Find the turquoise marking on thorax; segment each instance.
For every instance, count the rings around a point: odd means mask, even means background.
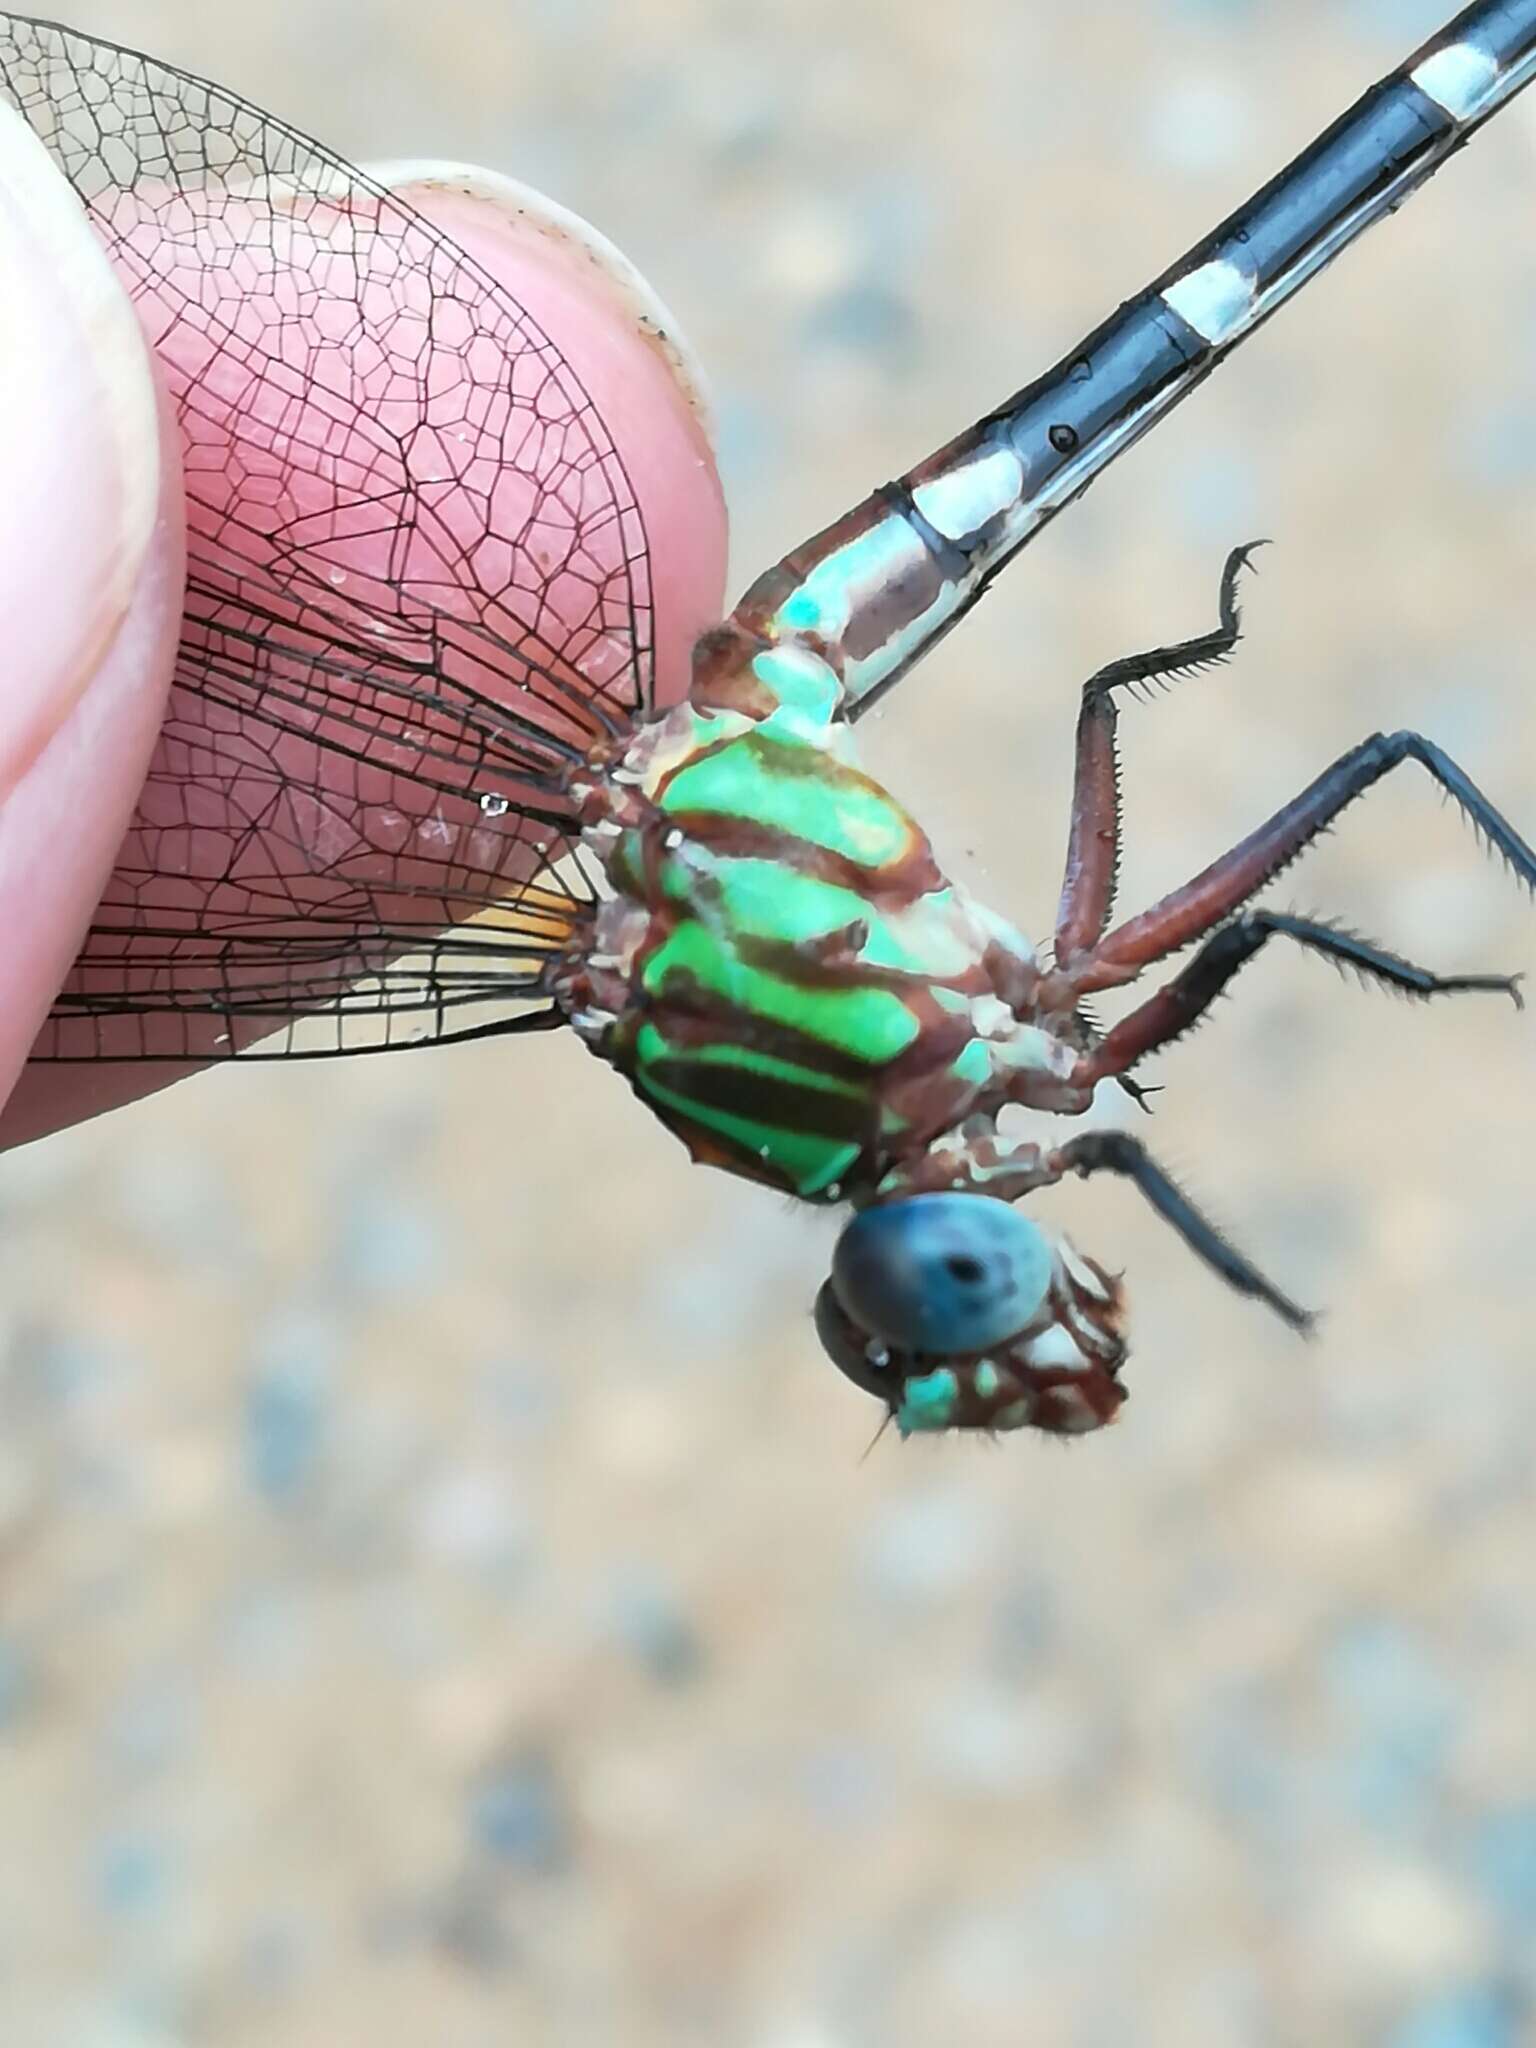
[[[959,1399],[959,1386],[956,1374],[947,1367],[920,1376],[907,1379],[903,1388],[903,1398],[896,1415],[897,1427],[902,1436],[929,1431],[942,1431],[949,1428]]]
[[[978,1090],[984,1087],[993,1076],[994,1067],[992,1047],[981,1039],[973,1039],[963,1047],[951,1062],[951,1071],[961,1080]]]
[[[930,550],[907,518],[894,512],[814,565],[774,614],[768,630],[788,641],[805,634],[839,650],[843,693],[847,702],[857,702],[886,676],[929,643],[943,622],[957,610],[965,593],[961,585],[947,578],[935,582],[935,564]],[[853,621],[872,607],[884,592],[915,581],[936,584],[930,601],[878,646],[855,656],[844,640]]]
[[[780,708],[764,721],[764,729],[777,729],[780,737],[789,737],[799,725],[822,730],[831,724],[841,700],[841,688],[836,675],[824,659],[804,648],[789,644],[758,655],[751,664],[753,676],[778,697]]]

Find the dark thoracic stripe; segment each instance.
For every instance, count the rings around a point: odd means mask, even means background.
[[[651,1061],[647,1078],[676,1097],[686,1099],[700,1115],[714,1110],[774,1127],[832,1139],[865,1143],[872,1137],[874,1120],[868,1096],[793,1082],[733,1059],[707,1061],[677,1057]]]
[[[776,860],[798,872],[857,893],[871,886],[872,869],[827,848],[771,825],[718,813],[680,812],[671,821],[692,840],[719,856]],[[882,868],[878,873],[879,884],[895,893],[916,896],[943,886],[943,875],[926,842],[920,835],[908,865],[902,869]]]
[[[669,981],[663,999],[666,1037],[682,1056],[728,1042],[812,1071],[835,1083],[860,1084],[867,1082],[870,1070],[868,1061],[795,1027],[731,1002],[696,983],[685,983],[678,976]]]

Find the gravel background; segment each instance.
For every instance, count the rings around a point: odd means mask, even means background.
[[[1532,1590],[1532,1023],[1491,1002],[1415,1011],[1276,950],[1200,1037],[1162,1062],[1158,1146],[1287,1286],[1331,1312],[1311,1347],[1207,1282],[1125,1190],[1072,1189],[1043,1208],[1129,1276],[1136,1308],[1135,1398],[1120,1428],[1078,1446],[867,1443],[874,1415],[821,1361],[807,1318],[831,1226],[699,1171],[574,1044],[544,1039],[343,1067],[220,1073],[0,1163],[0,2038],[15,2048],[483,2048],[513,2042],[680,2048],[1106,2048],[1109,2043],[1505,2048],[1536,2041],[1536,1603]],[[76,22],[213,74],[352,153],[479,158],[543,186],[617,239],[671,302],[714,377],[734,527],[733,585],[1043,366],[1215,220],[1434,24],[1435,0],[930,5],[806,0],[267,1],[257,9],[78,0]],[[1205,623],[1225,547],[1268,532],[1241,662],[1127,718],[1128,905],[1178,881],[1375,726],[1422,726],[1532,829],[1536,778],[1529,644],[1536,467],[1536,95],[1532,95],[1063,519],[870,730],[872,758],[973,880],[1036,931],[1055,905],[1077,680],[1109,656]],[[1330,913],[1445,968],[1536,968],[1536,915],[1409,772],[1282,884],[1276,902]]]

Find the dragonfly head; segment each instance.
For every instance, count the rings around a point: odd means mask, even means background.
[[[1000,1431],[1031,1427],[1055,1434],[1080,1434],[1111,1422],[1127,1394],[1118,1376],[1126,1351],[1120,1283],[1061,1239],[1052,1239],[1010,1205],[986,1195],[955,1192],[908,1196],[864,1209],[843,1230],[815,1308],[817,1331],[830,1358],[853,1382],[885,1403],[903,1435],[952,1429]]]

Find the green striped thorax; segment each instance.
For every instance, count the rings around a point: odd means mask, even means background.
[[[616,895],[601,911],[571,1011],[575,1025],[698,1157],[815,1201],[871,1191],[890,1167],[997,1096],[1000,1081],[1021,1067],[1061,1068],[1064,1049],[1021,1018],[1037,976],[1029,942],[942,875],[926,836],[901,804],[858,765],[834,670],[805,646],[761,646],[730,625],[702,644],[691,698],[640,732],[601,784],[583,793],[589,840],[600,852]]]

